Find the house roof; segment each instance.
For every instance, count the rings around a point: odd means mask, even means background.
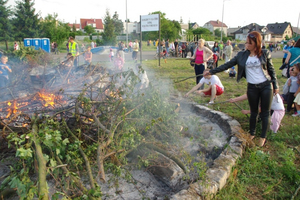
[[[80,29],[80,24],[76,24],[74,23],[72,24],[68,23],[68,26],[72,28],[73,28],[73,26],[74,24],[76,29]]]
[[[296,27],[292,27],[293,32],[297,34],[300,34],[300,29]]]
[[[224,23],[218,20],[216,21],[210,20],[212,21],[206,22],[212,25],[214,27],[220,27],[227,28],[227,25]]]
[[[240,34],[245,33],[245,30],[247,30],[247,34],[248,33],[252,31],[259,31],[257,32],[262,33],[261,29],[262,30],[265,26],[261,26],[255,23],[251,23],[251,24],[245,26],[238,29],[237,31],[233,32],[233,34]],[[264,33],[267,34],[271,32],[268,30]]]
[[[95,26],[96,29],[101,29],[105,28],[103,26],[102,19],[80,19],[81,29],[84,29],[85,26],[93,24],[96,24],[96,28]]]
[[[277,23],[269,24],[267,26],[268,30],[270,31],[274,34],[278,34],[282,35],[289,25],[290,26],[292,25],[288,22],[280,23],[275,22]]]

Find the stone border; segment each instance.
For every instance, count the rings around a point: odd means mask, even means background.
[[[215,159],[212,166],[207,170],[206,174],[207,178],[203,181],[198,181],[190,185],[188,189],[182,190],[170,198],[172,200],[191,200],[212,199],[218,191],[222,189],[225,185],[230,174],[232,168],[235,164],[238,158],[242,156],[244,149],[243,142],[235,135],[239,135],[242,131],[240,123],[224,113],[207,108],[207,107],[195,104],[191,104],[191,107],[199,114],[204,116],[208,118],[213,122],[219,125],[230,138],[228,145],[219,156],[219,157]]]

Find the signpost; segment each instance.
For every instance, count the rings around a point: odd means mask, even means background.
[[[140,16],[140,28],[141,32],[140,37],[140,41],[142,41],[142,36],[142,32],[153,31],[159,31],[159,44],[158,44],[159,46],[161,41],[160,34],[160,14],[154,14],[150,15],[146,15]],[[142,64],[142,42],[141,43],[140,61]],[[160,65],[160,48],[158,48],[159,50],[159,67]]]

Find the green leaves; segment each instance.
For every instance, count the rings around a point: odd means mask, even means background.
[[[25,149],[22,147],[18,149],[17,148],[16,156],[21,158],[24,159],[31,158],[32,156],[32,150],[30,149]]]

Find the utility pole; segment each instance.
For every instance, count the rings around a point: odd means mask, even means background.
[[[128,24],[127,11],[127,0],[126,1],[126,43],[128,49]]]
[[[224,11],[224,1],[226,0],[223,0],[222,14],[222,18],[221,31],[221,40],[222,42],[223,29],[223,25]]]

